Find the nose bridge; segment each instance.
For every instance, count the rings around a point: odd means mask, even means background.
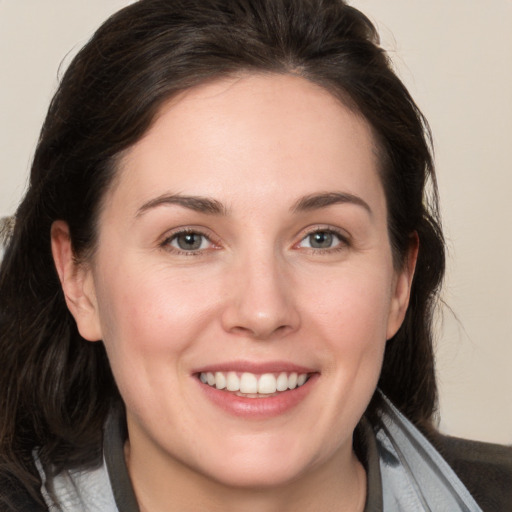
[[[268,338],[278,333],[284,333],[296,329],[300,320],[294,299],[285,258],[280,257],[279,252],[273,247],[260,247],[250,249],[239,255],[237,263],[231,277],[231,286],[232,292],[224,313],[224,327],[231,332],[243,333],[259,339]]]

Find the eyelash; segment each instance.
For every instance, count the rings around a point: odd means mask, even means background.
[[[185,229],[182,229],[173,233],[165,238],[159,245],[166,250],[174,253],[179,255],[192,256],[198,256],[203,255],[209,249],[187,250],[178,248],[171,245],[173,241],[177,240],[179,236],[190,235],[194,235],[199,236],[214,246],[217,245],[215,241],[213,241],[211,236],[209,236],[200,230],[200,229],[189,228]]]
[[[160,247],[179,255],[194,256],[204,255],[205,252],[212,249],[211,247],[205,249],[187,250],[172,246],[172,242],[178,239],[178,237],[186,235],[194,235],[202,237],[202,239],[213,245],[213,249],[219,248],[220,244],[213,240],[212,237],[206,234],[199,229],[187,228],[175,232],[168,236],[160,243]],[[341,232],[330,227],[326,227],[318,226],[306,232],[302,237],[298,243],[294,244],[294,248],[300,248],[300,244],[313,235],[321,233],[334,236],[339,240],[338,244],[333,247],[324,248],[304,247],[309,253],[318,254],[333,253],[344,250],[350,245],[348,237]]]
[[[293,245],[296,247],[312,236],[320,233],[334,236],[338,239],[338,243],[333,247],[323,248],[305,247],[304,249],[313,254],[332,254],[341,251],[346,250],[346,248],[350,246],[350,241],[348,236],[342,232],[331,227],[317,226],[312,229],[307,231],[297,244]]]

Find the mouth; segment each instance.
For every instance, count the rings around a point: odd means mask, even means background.
[[[258,399],[274,397],[291,390],[302,387],[311,377],[310,373],[289,372],[265,373],[260,374],[248,372],[224,371],[218,371],[214,372],[201,372],[197,374],[197,378],[204,384],[212,388],[241,397]]]
[[[198,368],[192,374],[207,400],[221,410],[235,417],[250,420],[266,420],[286,414],[293,410],[306,400],[316,387],[321,375],[319,371],[310,367],[301,366],[285,361],[271,361],[263,362],[243,361],[239,360]]]

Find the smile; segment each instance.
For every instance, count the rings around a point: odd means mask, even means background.
[[[219,371],[215,372],[200,372],[199,379],[205,384],[216,389],[228,391],[249,398],[261,398],[300,387],[306,383],[308,379],[308,373],[287,372],[258,374],[247,372],[239,373],[234,371],[222,372]]]

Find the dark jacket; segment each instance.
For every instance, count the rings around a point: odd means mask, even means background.
[[[495,444],[471,441],[443,435],[437,432],[426,432],[426,436],[432,444],[449,464],[467,488],[484,512],[512,512],[512,446],[504,446]]]

